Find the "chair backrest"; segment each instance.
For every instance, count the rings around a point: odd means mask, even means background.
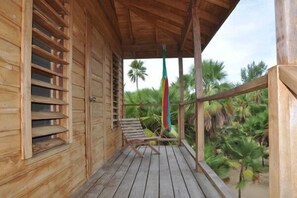
[[[146,136],[143,129],[139,119],[135,118],[127,118],[125,119],[121,119],[119,120],[121,128],[123,132],[124,137],[128,140],[127,141],[135,139],[139,139],[147,137]]]

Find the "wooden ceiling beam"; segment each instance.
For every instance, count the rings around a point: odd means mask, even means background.
[[[192,21],[193,23],[192,16],[192,7],[200,2],[200,0],[191,0],[190,3],[189,7],[187,12],[188,14],[186,18],[184,23],[185,25],[183,29],[182,28],[181,39],[180,50],[182,51],[184,49],[185,43],[187,39],[189,33],[192,26]]]
[[[205,0],[208,2],[218,6],[226,9],[230,9],[230,5],[228,1],[222,0]]]
[[[165,11],[167,10],[159,7],[156,7],[151,1],[143,0],[116,0],[120,3],[125,6],[129,8],[134,7],[141,10],[148,15],[153,18],[157,20],[159,20],[175,26],[181,28],[182,28],[183,24],[182,22],[178,22],[180,21],[177,19],[181,17],[171,12]],[[155,12],[151,12],[154,10],[155,10]]]
[[[131,43],[134,43],[134,36],[132,23],[131,18],[131,14],[129,8],[128,10],[128,21],[129,31]]]
[[[187,18],[185,24],[185,28],[183,28],[181,36],[181,43],[180,47],[182,51],[183,50],[185,45],[185,43],[187,39],[189,33],[192,26],[193,20],[192,22],[192,17],[188,17],[190,18]]]
[[[128,9],[133,12],[138,16],[144,20],[150,23],[157,28],[161,30],[176,41],[177,42],[179,42],[179,35],[166,28],[162,25],[159,23],[157,18],[153,16],[149,13],[148,12],[133,6],[125,4],[126,1],[118,0],[119,2],[120,3]]]
[[[135,44],[133,45],[124,45],[122,46],[124,51],[135,52],[142,51],[140,52],[154,51],[161,50],[162,48],[162,44]],[[176,50],[178,49],[177,44],[167,44],[166,47],[168,49],[172,49]]]

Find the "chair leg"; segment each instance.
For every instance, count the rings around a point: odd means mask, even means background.
[[[151,145],[149,143],[148,145],[155,153],[160,154],[160,152]]]
[[[134,146],[134,145],[129,144],[129,145],[131,148],[138,156],[143,158],[144,157],[143,154],[138,151]]]

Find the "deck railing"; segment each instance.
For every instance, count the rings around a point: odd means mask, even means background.
[[[297,66],[289,66],[279,65],[269,69],[268,74],[255,80],[223,92],[210,96],[201,97],[191,101],[180,102],[180,104],[172,104],[179,106],[179,112],[187,105],[192,105],[203,104],[203,102],[230,98],[244,94],[260,90],[268,87],[269,97],[268,96],[269,106],[269,160],[270,170],[275,170],[270,172],[270,178],[269,182],[270,188],[270,193],[276,188],[281,189],[285,185],[292,185],[297,176],[297,172],[292,169],[293,168],[287,169],[284,167],[293,167],[292,164],[297,164],[297,158],[293,156],[297,148],[296,136],[297,126],[296,118],[297,116]],[[209,179],[221,194],[224,197],[230,197],[230,191],[220,182],[222,182],[207,165],[204,161],[204,159],[199,159],[196,155],[204,156],[204,140],[197,143],[196,152],[192,149],[184,138],[183,134],[181,134],[181,130],[184,129],[184,122],[179,124],[179,143],[186,147],[194,158],[198,167]],[[125,104],[125,107],[132,106],[162,106],[159,104]],[[196,136],[200,137],[204,137],[204,130],[196,131]],[[291,192],[293,192],[296,186],[291,186]],[[179,113],[179,121],[180,121],[181,116],[185,116]],[[204,120],[199,122],[204,123]]]
[[[293,168],[295,163],[297,164],[296,152],[297,148],[297,124],[296,120],[297,114],[297,66],[292,66],[278,65],[269,69],[269,71],[267,75],[224,92],[219,93],[211,96],[202,97],[195,100],[182,103],[183,107],[185,105],[202,103],[206,101],[217,100],[229,98],[263,89],[268,87],[269,127],[269,164],[270,168],[269,175],[269,188],[271,198],[275,195],[291,193],[291,195],[297,193],[295,182],[297,175]],[[196,145],[197,148],[196,152],[191,151],[194,156],[196,153],[196,163],[199,167],[209,178],[217,188],[220,192],[220,183],[217,183],[215,178],[212,179],[208,168],[203,160],[198,160],[197,156],[197,152],[204,153],[204,141],[202,146]],[[196,136],[204,137],[200,133],[205,131],[196,131]],[[225,192],[221,191],[222,196],[225,196]],[[185,145],[188,144],[184,141],[180,141]]]
[[[263,89],[268,87],[268,74],[255,80],[231,89],[214,95],[202,97],[190,101],[186,101],[180,104],[181,108],[187,105],[195,105],[195,106],[199,103],[207,102],[208,101],[225,99],[256,91]],[[197,167],[198,165],[198,170],[202,171],[208,178],[216,188],[220,194],[224,197],[230,197],[233,195],[228,188],[224,185],[222,181],[205,162],[204,160],[199,160],[197,156],[200,154],[200,156],[204,156],[204,139],[202,145],[196,145],[197,150],[195,151],[190,147],[187,141],[184,138],[181,142],[189,151],[196,161]],[[204,137],[204,134],[198,134],[205,131],[196,131],[196,137]],[[204,120],[199,122],[199,119],[197,123],[204,123]],[[205,118],[198,116],[198,119]],[[197,118],[197,112],[195,117]],[[180,126],[183,128],[185,126]],[[198,141],[198,143],[202,141]]]

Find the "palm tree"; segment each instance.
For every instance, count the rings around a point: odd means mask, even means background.
[[[214,61],[211,59],[207,60],[203,60],[202,65],[203,76],[203,80],[205,92],[205,95],[213,89],[220,89],[217,91],[221,91],[220,88],[220,84],[221,86],[223,79],[224,81],[227,75],[225,71],[224,72],[224,67],[225,67],[223,62]]]
[[[240,166],[239,178],[237,186],[238,190],[238,197],[241,198],[241,190],[246,184],[249,181],[258,173],[263,171],[260,161],[261,157],[263,154],[263,150],[251,137],[245,136],[244,132],[241,130],[238,131],[238,128],[236,128],[234,133],[230,135],[226,136],[222,136],[222,142],[221,144],[225,152],[230,158],[239,162]]]
[[[205,128],[209,135],[209,137],[215,137],[216,133],[216,128],[221,127],[225,124],[229,122],[233,111],[232,105],[230,104],[230,100],[221,100],[219,101],[209,101],[204,103],[205,127]],[[207,95],[212,95],[231,88],[231,84],[224,82],[227,75],[224,69],[224,62],[213,61],[211,58],[210,60],[204,60],[202,64],[203,73],[204,95],[209,96]]]
[[[143,66],[144,64],[144,62],[140,60],[134,60],[130,65],[131,69],[128,71],[128,75],[131,81],[131,82],[135,83],[136,81],[136,87],[138,92],[138,82],[139,78],[143,80],[145,80],[145,76],[147,76],[146,69],[147,68]]]
[[[224,69],[224,62],[213,61],[211,58],[210,60],[204,60],[202,64],[203,76],[202,74],[203,82],[204,96],[212,95],[222,91],[230,89],[232,86],[231,84],[224,81],[227,75]],[[208,137],[214,137],[216,133],[216,128],[221,126],[229,121],[233,112],[233,109],[230,100],[221,100],[219,101],[214,101],[204,102],[205,127]],[[184,75],[184,80],[185,100],[192,100],[196,98],[195,93],[195,69],[193,65],[189,74]],[[194,109],[194,105],[189,105],[185,107],[186,127],[188,131],[191,131],[192,125],[194,125],[195,118]],[[191,133],[188,137],[192,137]]]

